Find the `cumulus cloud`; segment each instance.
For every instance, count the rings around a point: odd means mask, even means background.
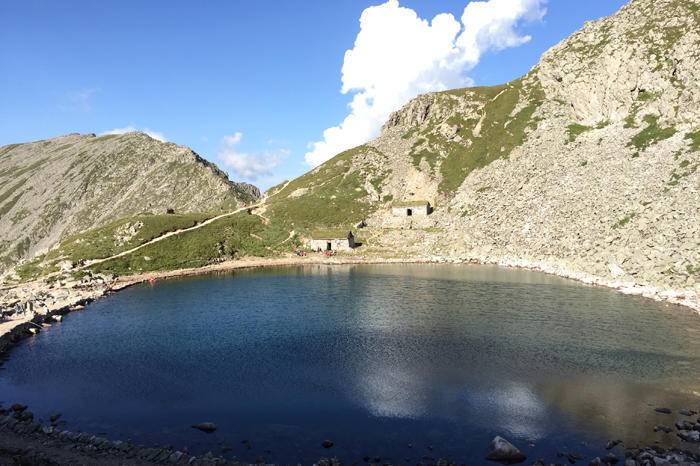
[[[104,135],[123,134],[131,132],[142,132],[146,134],[152,138],[162,142],[167,142],[167,140],[163,133],[154,131],[148,128],[141,129],[137,128],[131,125],[121,128],[115,128],[99,134]]]
[[[339,125],[324,130],[322,140],[312,143],[304,159],[312,166],[320,164],[339,152],[363,143],[375,136],[388,115],[418,94],[474,84],[466,73],[475,67],[484,53],[522,45],[530,40],[529,36],[518,33],[517,29],[522,23],[539,20],[544,16],[546,0],[502,0],[472,1],[466,5],[460,22],[451,14],[443,13],[436,16],[430,21],[421,18],[410,8],[401,7],[398,0],[389,0],[383,4],[365,9],[360,18],[360,29],[352,49],[346,52],[342,69],[342,94],[354,93],[349,106],[349,114]]]
[[[246,153],[239,150],[238,146],[241,141],[243,136],[241,132],[237,132],[232,135],[224,137],[218,155],[219,160],[227,167],[228,167],[240,178],[251,181],[255,181],[262,177],[269,177],[273,175],[273,170],[281,163],[283,159],[289,155],[289,151],[285,149],[281,149],[255,154]]]

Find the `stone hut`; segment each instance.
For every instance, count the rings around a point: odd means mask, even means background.
[[[344,232],[344,230],[327,230],[325,231],[316,231],[311,234],[311,239],[307,241],[307,246],[314,251],[319,251],[350,252],[356,248],[355,238],[352,232]]]
[[[418,201],[407,201],[394,203],[391,208],[393,216],[400,217],[427,216],[432,212],[432,207],[428,201],[416,200]]]

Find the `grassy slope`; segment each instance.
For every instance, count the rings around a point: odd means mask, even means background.
[[[91,269],[95,271],[122,274],[202,266],[223,260],[240,258],[244,256],[263,257],[291,249],[293,242],[284,242],[288,237],[288,232],[266,226],[260,217],[243,213],[223,218],[201,228],[181,235],[177,235],[147,246],[132,254],[95,265]]]
[[[183,215],[144,215],[125,218],[96,229],[70,236],[62,241],[58,246],[47,253],[19,267],[17,271],[23,279],[30,279],[46,273],[56,271],[58,262],[66,260],[76,263],[82,260],[102,258],[110,256],[140,245],[167,232],[190,227],[214,215],[212,214],[185,214]],[[132,225],[141,225],[133,236],[126,235],[125,230]]]
[[[289,232],[272,224],[265,224],[261,217],[242,213],[220,219],[199,229],[171,237],[145,247],[131,254],[89,267],[92,271],[109,273],[122,274],[202,266],[222,260],[250,256],[263,257],[279,252],[291,250],[297,243],[296,238],[289,240]],[[167,232],[191,227],[214,215],[210,214],[190,214],[186,215],[154,215],[133,217],[117,221],[103,227],[72,236],[61,242],[57,248],[17,268],[18,275],[24,280],[33,279],[57,271],[59,262],[67,259],[76,264],[81,260],[106,258],[141,245]],[[135,234],[125,241],[124,231],[136,224],[142,224]]]
[[[538,81],[521,78],[504,85],[453,90],[438,94],[446,97],[455,96],[479,102],[483,105],[480,119],[470,118],[456,111],[444,121],[433,118],[426,127],[415,132],[418,139],[410,155],[418,168],[422,159],[432,168],[439,166],[440,182],[438,191],[449,196],[459,187],[469,173],[476,169],[481,168],[500,158],[507,158],[514,148],[523,143],[528,130],[532,129],[538,121],[532,117],[545,98]],[[443,122],[458,129],[458,134],[462,142],[447,139],[436,130]],[[480,120],[480,132],[474,134]],[[445,105],[451,105],[450,100],[444,99]]]
[[[283,228],[303,233],[308,233],[315,228],[337,227],[348,228],[364,219],[379,206],[371,202],[367,198],[368,193],[364,186],[365,179],[377,187],[388,174],[378,171],[374,171],[367,166],[360,167],[355,164],[354,157],[367,153],[381,156],[376,149],[364,145],[339,154],[316,169],[296,179],[280,190],[271,195],[268,201],[268,211],[273,223],[283,226]],[[301,195],[289,196],[299,189],[308,189]]]

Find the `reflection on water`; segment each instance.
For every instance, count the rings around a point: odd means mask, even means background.
[[[68,317],[65,322],[18,347],[0,377],[0,391],[5,399],[26,402],[40,415],[61,410],[71,426],[146,442],[165,442],[205,451],[240,444],[241,439],[253,439],[255,449],[234,448],[231,454],[248,461],[262,454],[270,461],[312,461],[327,453],[319,449],[320,439],[331,438],[337,444],[332,453],[351,462],[366,455],[419,460],[425,454],[478,462],[491,435],[506,434],[534,457],[551,455],[564,446],[593,454],[612,437],[631,442],[677,442],[676,437],[653,433],[653,425],[673,422],[652,411],[655,406],[700,408],[700,375],[700,317],[686,310],[575,283],[542,274],[479,266],[429,265],[364,265],[273,269],[171,281],[130,289],[90,306],[90,311]],[[214,436],[204,436],[187,426],[207,419],[221,426]]]

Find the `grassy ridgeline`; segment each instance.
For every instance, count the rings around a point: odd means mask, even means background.
[[[202,266],[224,260],[248,256],[263,257],[285,250],[290,250],[296,242],[295,238],[289,239],[288,231],[264,223],[262,217],[241,213],[220,219],[203,227],[180,235],[176,235],[146,246],[130,254],[94,265],[92,271],[122,275],[143,272]],[[142,245],[165,233],[191,227],[214,215],[208,214],[192,214],[188,215],[169,215],[139,216],[121,220],[106,226],[67,238],[55,249],[18,268],[17,272],[23,280],[32,279],[58,271],[60,262],[68,260],[75,264],[81,261],[109,257]]]

